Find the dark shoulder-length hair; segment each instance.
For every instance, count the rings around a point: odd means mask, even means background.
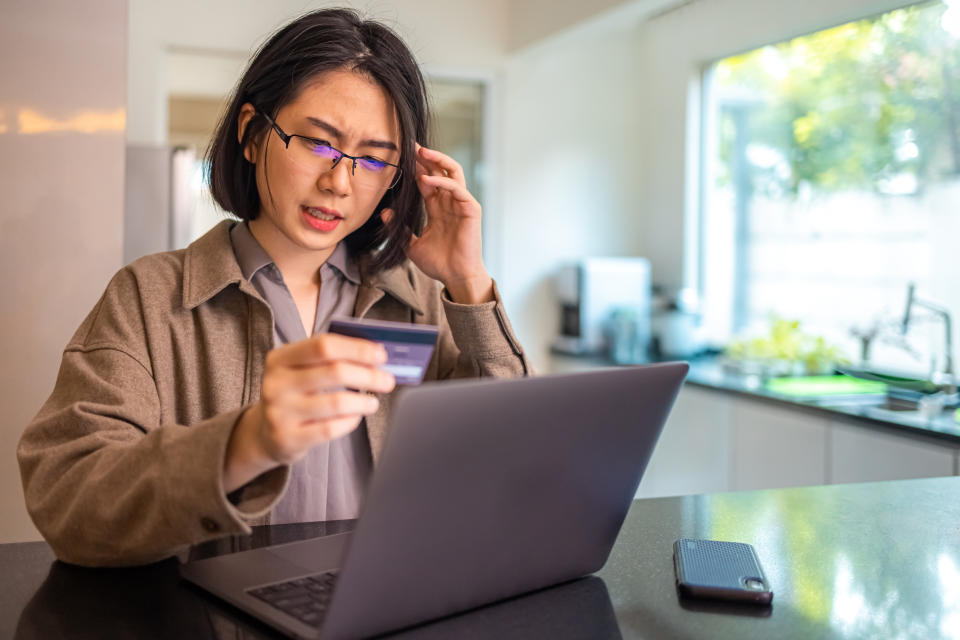
[[[370,255],[368,270],[377,271],[392,267],[403,261],[411,232],[420,233],[424,223],[423,202],[415,181],[415,142],[426,143],[429,121],[424,80],[413,55],[395,32],[381,23],[363,19],[351,9],[326,9],[305,14],[279,30],[256,53],[238,84],[207,152],[210,186],[213,197],[222,208],[245,220],[256,219],[261,207],[261,196],[257,189],[254,165],[246,160],[243,151],[247,144],[269,131],[269,126],[260,109],[274,117],[281,108],[294,100],[317,75],[330,70],[348,69],[364,74],[380,85],[391,98],[397,114],[401,135],[400,180],[381,200],[369,220],[345,239],[352,255]],[[249,101],[258,111],[245,128],[242,140],[238,140],[237,125],[241,107]],[[379,212],[388,205],[395,212],[388,228],[383,224]]]

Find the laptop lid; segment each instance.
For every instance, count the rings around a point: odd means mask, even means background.
[[[368,636],[422,622],[595,572],[605,563],[688,367],[684,362],[523,379],[445,382],[408,389],[398,399],[388,439],[350,545],[323,629],[323,638]]]

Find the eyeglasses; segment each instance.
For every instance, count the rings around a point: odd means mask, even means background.
[[[384,184],[389,183],[387,189],[393,188],[399,181],[402,172],[398,165],[370,156],[352,156],[336,148],[321,140],[296,134],[286,134],[266,112],[260,111],[283,142],[290,153],[291,160],[302,167],[322,173],[332,170],[345,158],[352,161],[351,175],[357,187],[368,189],[382,188]]]

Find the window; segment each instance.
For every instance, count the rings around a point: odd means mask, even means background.
[[[948,0],[915,5],[720,60],[705,75],[703,213],[701,229],[702,271],[706,318],[713,337],[726,338],[768,325],[771,314],[802,321],[803,326],[842,345],[850,358],[857,361],[859,350],[850,330],[877,331],[871,361],[894,368],[922,370],[943,365],[944,326],[932,317],[904,337],[899,330],[910,282],[915,283],[918,297],[944,305],[960,320],[960,0]]]

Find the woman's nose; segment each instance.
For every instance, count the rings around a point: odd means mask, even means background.
[[[344,157],[337,161],[335,165],[327,171],[322,173],[319,179],[318,183],[321,188],[330,190],[338,195],[348,194],[350,192],[353,174],[353,160]]]

